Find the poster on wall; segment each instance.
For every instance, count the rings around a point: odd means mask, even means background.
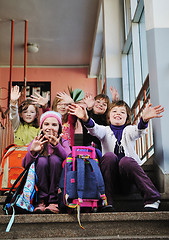
[[[46,97],[47,91],[49,94],[49,101],[48,103],[50,108],[51,98],[51,82],[39,82],[41,81],[37,82],[27,81],[26,92],[26,97],[30,97],[32,95],[36,96],[35,93],[35,92],[41,95],[42,97]],[[24,82],[18,82],[14,81],[13,83],[12,81],[12,86],[18,85],[20,87],[20,91],[22,91],[24,88]]]
[[[36,96],[35,92],[36,93],[41,94],[41,88],[39,87],[32,87],[32,95]]]

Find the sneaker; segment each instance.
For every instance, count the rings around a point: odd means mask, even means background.
[[[34,213],[39,214],[44,213],[45,212],[45,208],[46,208],[44,200],[41,200],[37,207],[34,209]]]
[[[101,212],[114,212],[115,210],[112,205],[109,205],[102,207]]]
[[[159,207],[160,203],[160,200],[159,200],[155,202],[150,204],[146,204],[144,207],[144,210],[148,212],[149,211],[157,211]]]
[[[58,204],[48,204],[50,205],[45,208],[45,213],[52,214],[50,213],[55,214],[59,213],[59,211]]]

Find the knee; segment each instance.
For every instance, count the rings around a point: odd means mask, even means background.
[[[116,161],[117,163],[117,157],[114,153],[110,152],[107,152],[102,158],[101,162],[102,164],[106,163],[107,166],[113,165]]]
[[[137,163],[133,158],[129,157],[124,157],[120,160],[119,164],[119,168],[124,169],[130,171],[128,170],[132,170],[136,163],[137,165]]]
[[[50,161],[50,166],[51,168],[60,167],[62,165],[62,161],[61,160],[58,156],[54,155],[52,155],[52,157],[51,155],[49,159]]]

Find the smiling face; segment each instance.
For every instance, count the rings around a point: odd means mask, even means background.
[[[58,102],[58,103],[56,107],[56,110],[55,111],[59,112],[62,116],[68,113],[68,105],[70,105],[64,102],[65,101],[62,101]]]
[[[110,116],[110,123],[113,125],[117,126],[121,126],[125,124],[127,119],[127,114],[126,107],[124,106],[117,106],[113,107],[110,111],[109,118]]]
[[[107,108],[107,103],[105,99],[101,98],[96,100],[95,99],[95,103],[93,108],[93,112],[96,114],[104,114],[106,112]]]
[[[36,109],[34,105],[29,105],[28,108],[22,111],[21,116],[26,123],[32,123],[34,121],[37,114],[36,113]]]
[[[46,134],[49,138],[52,134],[52,136],[56,136],[57,138],[59,129],[59,123],[57,119],[53,117],[49,117],[45,119],[42,125],[42,130],[45,136]]]

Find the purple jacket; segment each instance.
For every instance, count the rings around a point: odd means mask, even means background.
[[[59,156],[62,160],[63,161],[65,160],[67,156],[71,153],[71,149],[70,149],[68,141],[62,138],[62,140],[61,138],[62,143],[63,144],[59,143],[55,146],[54,146],[50,144],[48,144],[48,151],[49,155],[55,154],[55,155]],[[25,168],[28,164],[34,162],[37,158],[38,160],[39,154],[39,152],[34,156],[31,154],[30,149],[32,142],[31,142],[28,148],[28,152],[27,153],[23,159],[22,162],[22,166]]]

